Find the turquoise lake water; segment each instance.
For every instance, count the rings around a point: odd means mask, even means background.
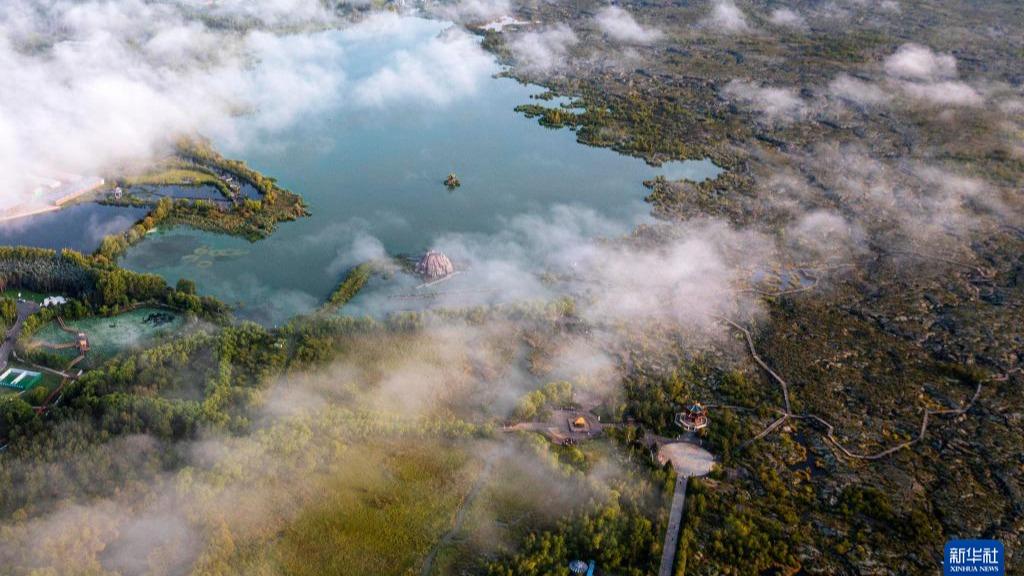
[[[130,269],[160,274],[172,283],[183,277],[195,280],[200,291],[240,307],[239,316],[275,325],[298,313],[307,312],[318,306],[368,247],[379,243],[390,254],[421,254],[444,234],[495,234],[512,218],[527,214],[543,214],[559,204],[588,208],[603,217],[630,225],[648,218],[642,182],[658,174],[701,181],[721,171],[710,161],[674,162],[658,168],[612,151],[578,144],[572,130],[549,130],[513,111],[517,105],[534,102],[552,106],[558,103],[530,99],[542,89],[491,76],[501,70],[496,63],[481,79],[475,92],[442,105],[406,99],[383,107],[361,107],[344,101],[301,119],[281,131],[266,135],[265,144],[228,152],[305,197],[313,216],[280,226],[270,238],[256,242],[183,228],[157,230],[127,253],[120,264]],[[437,21],[415,20],[411,34],[369,37],[334,31],[321,33],[340,45],[347,82],[355,82],[438,36],[447,26]],[[450,192],[441,182],[454,170],[462,186]]]

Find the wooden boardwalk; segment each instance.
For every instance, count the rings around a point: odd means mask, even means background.
[[[658,576],[672,576],[676,553],[678,548],[678,540],[682,519],[688,476],[681,474],[677,476],[663,548],[663,553]]]

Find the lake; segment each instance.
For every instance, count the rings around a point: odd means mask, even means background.
[[[348,268],[382,247],[390,254],[418,254],[432,247],[440,236],[455,234],[495,234],[517,215],[542,214],[559,205],[582,206],[606,218],[632,226],[649,218],[642,181],[658,175],[699,180],[717,175],[721,170],[709,161],[674,162],[658,168],[610,150],[579,145],[573,131],[548,129],[514,111],[517,105],[535,102],[551,107],[558,103],[531,99],[543,89],[492,76],[501,70],[495,62],[470,93],[446,103],[406,98],[384,106],[357,105],[345,98],[263,137],[259,144],[232,151],[230,142],[217,142],[231,156],[240,157],[261,172],[276,177],[281,185],[304,196],[313,216],[282,225],[270,238],[256,242],[181,227],[157,230],[123,257],[119,264],[132,270],[159,274],[173,284],[180,278],[194,279],[200,291],[240,307],[238,315],[272,326],[298,313],[308,312],[322,303]],[[345,31],[318,32],[337,44],[348,84],[356,84],[384,66],[400,61],[436,39],[448,26],[442,22],[411,18],[402,35],[351,34]],[[451,171],[457,174],[462,186],[450,191],[441,183]]]
[[[70,248],[85,253],[94,252],[98,247],[103,237],[109,234],[126,230],[147,213],[148,209],[144,208],[108,206],[90,202],[71,205],[56,211],[0,222],[0,244],[30,246],[54,249]]]

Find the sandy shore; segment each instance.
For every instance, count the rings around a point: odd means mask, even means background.
[[[104,179],[97,177],[79,178],[75,181],[66,183],[56,189],[48,200],[53,203],[47,204],[32,203],[28,204],[20,204],[7,209],[0,212],[0,222],[4,222],[28,217],[58,210],[68,203],[101,187],[105,183]]]
[[[0,222],[4,222],[23,218],[44,213],[60,210],[62,206],[52,205],[50,206],[17,206],[0,213]]]

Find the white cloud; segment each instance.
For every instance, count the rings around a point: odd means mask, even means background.
[[[388,256],[383,244],[378,239],[363,231],[355,231],[348,243],[336,251],[336,256],[328,266],[326,272],[333,277],[337,277],[348,269],[363,263],[373,261],[386,261]]]
[[[207,0],[190,0],[189,3],[200,8],[208,8],[213,15],[232,19],[245,18],[269,25],[291,25],[323,20],[330,17],[324,3],[319,0],[219,0],[215,3],[211,3]]]
[[[604,242],[598,238],[615,238],[629,233],[629,224],[610,221],[589,209],[558,205],[548,212],[512,218],[500,233],[492,236],[452,234],[439,238],[433,245],[470,271],[465,281],[472,281],[477,301],[470,300],[474,296],[455,289],[450,301],[441,298],[437,305],[457,307],[551,297],[566,293],[576,296],[578,314],[599,325],[626,323],[634,326],[648,321],[680,323],[694,327],[713,325],[711,314],[733,309],[737,304],[736,283],[744,280],[743,268],[772,260],[771,243],[755,232],[736,230],[721,222],[697,221],[672,229],[673,236],[653,247],[620,242]],[[554,271],[558,279],[553,283],[542,282],[543,274]]]
[[[893,54],[886,58],[883,65],[885,70],[889,75],[897,78],[915,80],[931,80],[953,78],[957,75],[956,59],[950,54],[937,54],[927,47],[911,43],[903,45]]]
[[[839,74],[829,85],[830,94],[863,106],[867,106],[883,104],[889,101],[890,94],[877,84],[850,76],[846,74]]]
[[[705,25],[723,32],[732,33],[745,32],[750,28],[745,15],[741,9],[731,0],[715,0],[710,13],[704,22]]]
[[[0,12],[0,66],[4,71],[6,88],[0,92],[0,146],[10,152],[0,157],[0,205],[19,204],[33,185],[33,177],[72,173],[97,174],[117,164],[148,158],[180,134],[201,130],[209,135],[238,136],[235,115],[241,110],[255,113],[255,126],[277,127],[318,106],[340,86],[345,76],[333,60],[339,55],[322,36],[279,36],[254,30],[229,32],[210,27],[194,17],[196,8],[187,5],[146,3],[137,0],[36,3],[28,0],[10,0]],[[290,2],[291,7],[320,5],[316,1]],[[306,10],[299,12],[308,16],[319,12]]]
[[[357,84],[354,89],[354,95],[357,103],[369,106],[380,106],[402,100],[414,100],[435,104],[446,104],[456,99],[476,92],[480,82],[487,79],[496,69],[493,58],[481,49],[476,39],[460,29],[453,28],[413,50],[402,50],[395,54],[391,63]]]
[[[762,86],[750,81],[732,80],[723,88],[723,95],[747,108],[759,112],[772,122],[788,122],[797,120],[803,117],[807,111],[807,106],[794,89],[766,86]]]
[[[571,28],[563,24],[558,25],[539,31],[531,31],[520,34],[511,40],[509,45],[517,61],[526,69],[538,71],[548,71],[564,65],[567,57],[569,48],[578,42],[578,38]]]
[[[455,22],[476,23],[497,21],[510,14],[510,0],[463,0],[455,4],[436,6],[431,9],[441,16]]]
[[[944,106],[978,106],[984,101],[983,96],[972,86],[957,80],[958,75],[956,58],[950,54],[936,53],[927,47],[911,43],[901,46],[896,52],[885,59],[883,66],[895,85],[910,98]]]
[[[303,115],[323,108],[335,102],[339,91],[345,83],[345,74],[342,66],[343,50],[335,40],[325,35],[296,35],[282,36],[265,32],[256,31],[247,35],[244,45],[244,51],[256,60],[255,65],[229,71],[236,79],[235,89],[243,88],[250,107],[254,110],[256,122],[249,122],[264,130],[276,130],[291,124]]]
[[[616,41],[627,43],[645,44],[660,40],[664,35],[660,30],[653,28],[646,28],[637,23],[631,14],[621,8],[613,6],[608,6],[597,13],[595,20],[600,30]]]
[[[974,88],[964,82],[947,80],[933,83],[903,83],[903,90],[910,97],[939,105],[960,106],[978,106],[984,102],[983,96]]]
[[[922,245],[935,246],[977,228],[981,224],[984,212],[1007,213],[991,186],[982,180],[921,163],[896,163],[872,157],[866,150],[858,146],[841,146],[826,144],[818,147],[808,161],[821,186],[833,191],[846,207],[845,213],[855,215],[864,228],[895,227],[906,237]]]
[[[895,0],[884,0],[879,3],[879,7],[883,10],[891,13],[898,14],[902,12],[901,4]]]
[[[789,8],[779,8],[772,11],[769,19],[771,23],[780,26],[801,28],[806,26],[806,20],[801,14],[796,11]]]
[[[9,0],[0,11],[0,69],[4,70],[5,86],[0,95],[0,208],[23,203],[40,178],[71,174],[100,174],[127,163],[144,161],[161,152],[180,135],[198,132],[223,142],[236,151],[307,116],[341,104],[376,106],[412,100],[434,105],[451,102],[475,91],[478,83],[497,69],[493,61],[466,32],[452,31],[437,37],[437,23],[389,14],[370,17],[348,27],[324,13],[319,0],[262,0],[258,2],[221,2],[211,7],[204,2],[154,3],[132,0],[37,3],[32,0]],[[402,48],[371,63],[351,61],[349,47],[398,36]],[[320,24],[343,27],[342,31],[295,34],[275,31],[272,26],[291,25],[317,18]],[[225,26],[217,19],[242,18],[249,24]],[[354,79],[347,75],[351,69],[360,72]]]
[[[875,106],[888,103],[901,97],[904,102],[943,106],[978,106],[984,103],[985,95],[978,89],[958,79],[956,58],[951,55],[936,53],[927,47],[915,44],[905,44],[883,60],[882,67],[887,75],[875,81],[864,80],[840,73],[829,85],[829,94],[862,106]]]

